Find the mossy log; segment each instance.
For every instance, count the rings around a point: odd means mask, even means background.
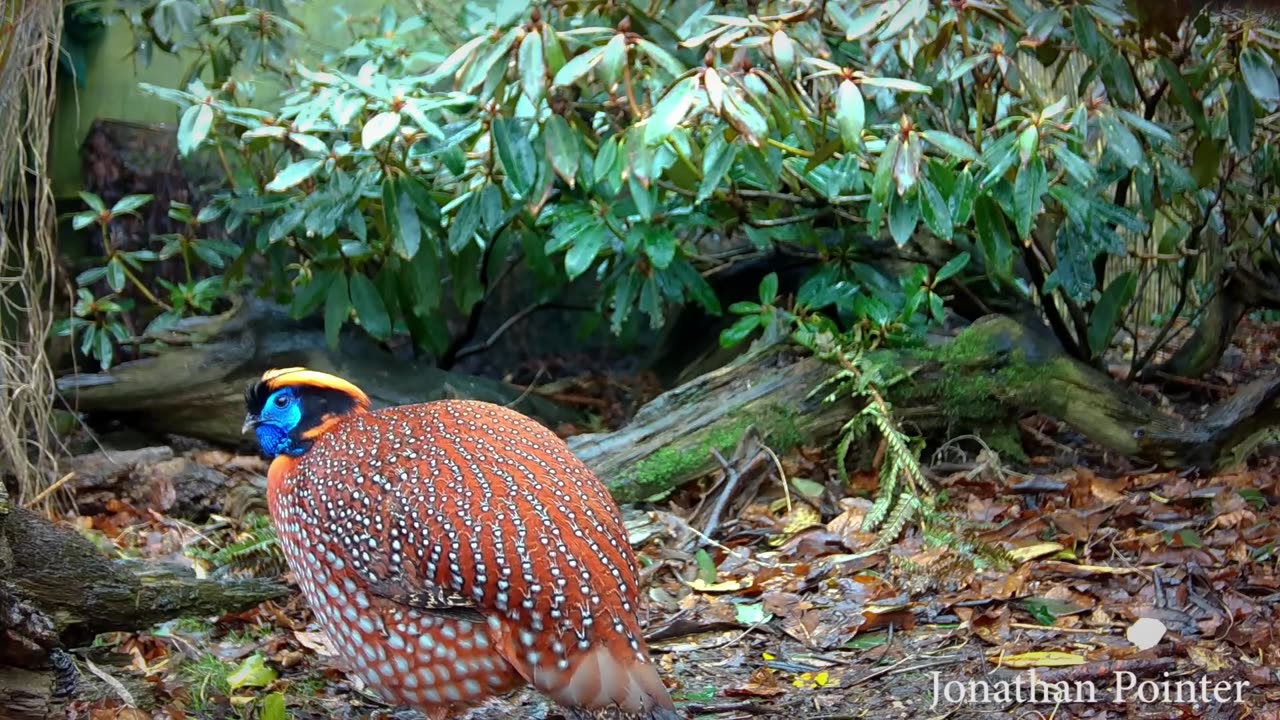
[[[665,393],[642,407],[628,425],[614,432],[573,436],[568,440],[571,449],[601,477],[619,501],[634,501],[659,497],[719,466],[712,452],[713,448],[728,456],[749,427],[754,427],[764,441],[779,452],[807,441],[823,442],[833,437],[855,409],[852,402],[825,404],[811,393],[817,385],[832,375],[830,366],[787,345],[772,345],[749,355],[734,364],[712,371]]]
[[[1068,356],[1047,329],[1032,323],[1022,323],[1005,316],[989,316],[969,327],[952,342],[921,356],[926,362],[894,393],[897,407],[916,409],[928,399],[959,424],[988,413],[1035,411],[1056,418],[1099,445],[1115,453],[1168,468],[1213,468],[1235,459],[1234,449],[1280,420],[1275,401],[1280,397],[1280,378],[1265,378],[1244,387],[1233,397],[1216,406],[1198,421],[1170,415],[1112,377]]]
[[[376,407],[460,397],[507,404],[549,424],[582,420],[577,411],[503,382],[438,369],[427,363],[394,356],[354,332],[343,337],[338,352],[328,349],[323,330],[295,322],[283,308],[261,301],[236,301],[233,308],[221,316],[193,319],[163,334],[168,347],[157,355],[121,364],[106,372],[68,375],[58,379],[58,389],[72,409],[92,415],[108,416],[143,430],[187,436],[230,445],[242,444],[241,427],[244,415],[243,394],[248,384],[270,368],[304,366],[345,377],[367,391]]]
[[[1169,415],[1112,377],[1070,357],[1043,325],[994,314],[979,320],[954,337],[926,350],[876,352],[868,360],[901,372],[902,379],[885,390],[897,413],[928,434],[944,435],[990,431],[1032,410],[1056,418],[1107,450],[1166,468],[1214,468],[1237,459],[1237,450],[1280,421],[1280,378],[1263,379],[1245,387],[1197,421]],[[766,443],[781,451],[798,443],[821,444],[832,442],[842,426],[858,409],[850,399],[825,404],[813,390],[836,371],[831,365],[786,345],[773,345],[669,391],[645,406],[627,426],[615,432],[572,437],[569,446],[601,477],[621,502],[657,498],[717,468],[712,448],[728,454],[748,427],[755,426]]]

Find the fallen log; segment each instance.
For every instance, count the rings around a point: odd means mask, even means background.
[[[1016,442],[1016,419],[1031,411],[1054,417],[1106,450],[1166,468],[1215,468],[1239,461],[1240,452],[1280,421],[1280,377],[1257,380],[1197,420],[1172,416],[1106,374],[1067,355],[1049,330],[1037,323],[996,314],[982,318],[951,339],[925,349],[877,351],[866,360],[899,372],[902,379],[884,390],[897,415],[927,435],[979,434],[989,440],[1006,433]],[[602,478],[620,501],[655,499],[718,468],[711,450],[730,453],[748,427],[755,427],[765,443],[780,451],[800,443],[819,445],[830,443],[859,406],[849,397],[826,403],[812,391],[835,374],[837,368],[790,345],[774,344],[662,394],[640,410],[630,424],[615,432],[572,436],[568,444]]]
[[[103,632],[144,630],[167,620],[183,617],[201,617],[241,611],[290,592],[283,583],[265,579],[201,580],[187,569],[175,565],[110,559],[77,532],[50,522],[27,510],[11,506],[0,484],[0,717],[49,717],[69,693],[66,677],[76,675],[61,650],[86,645]]]
[[[329,350],[323,331],[294,321],[282,307],[256,300],[238,301],[221,316],[194,318],[164,332],[162,339],[169,345],[159,354],[118,365],[105,372],[72,374],[57,379],[58,390],[73,411],[117,419],[127,425],[160,434],[174,434],[230,445],[241,445],[245,388],[269,368],[304,366],[345,377],[366,391],[376,407],[462,397],[509,405],[549,424],[581,421],[578,411],[496,380],[442,370],[428,363],[397,357],[354,332],[343,336],[339,351]]]

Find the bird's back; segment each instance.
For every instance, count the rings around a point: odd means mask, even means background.
[[[286,552],[303,563],[313,559],[325,568],[322,583],[299,578],[312,603],[334,602],[327,590],[355,585],[373,611],[355,607],[356,627],[393,626],[410,610],[416,616],[450,620],[439,641],[476,630],[456,652],[477,653],[477,670],[504,659],[508,666],[477,675],[477,683],[495,691],[526,680],[567,706],[617,705],[627,714],[671,707],[669,697],[649,662],[636,617],[638,590],[635,564],[623,524],[606,489],[558,437],[536,422],[504,407],[476,401],[442,401],[343,416],[328,424],[305,455],[273,467],[270,497]]]

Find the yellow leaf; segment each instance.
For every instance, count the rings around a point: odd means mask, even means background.
[[[1086,660],[1083,656],[1063,652],[1051,651],[1036,651],[1015,655],[999,657],[999,664],[1005,667],[1017,669],[1035,667],[1065,667],[1085,664]]]
[[[1014,549],[1009,552],[1010,558],[1019,563],[1022,563],[1057,552],[1064,549],[1064,546],[1055,542],[1045,542],[1031,545]]]
[[[816,525],[821,525],[821,514],[809,505],[802,503],[796,503],[787,517],[787,523],[780,534],[769,539],[768,544],[773,547],[777,547],[783,544],[802,531]]]
[[[829,672],[824,670],[817,673],[814,677],[814,682],[817,687],[823,687],[827,686],[830,680]]]
[[[776,656],[772,653],[765,651],[767,652],[762,652],[762,658],[765,660],[775,660]]]
[[[1077,569],[1088,572],[1100,574],[1111,574],[1120,575],[1137,573],[1141,571],[1139,568],[1117,567],[1090,565],[1075,565]]]

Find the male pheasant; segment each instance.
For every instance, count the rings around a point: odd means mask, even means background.
[[[365,393],[344,379],[301,368],[268,371],[247,390],[245,430],[253,429],[263,453],[274,458],[268,473],[268,503],[287,561],[331,643],[356,674],[389,701],[421,710],[432,720],[442,720],[492,697],[529,683],[566,709],[570,718],[677,719],[673,703],[651,660],[639,624],[637,571],[620,515],[604,486],[558,437],[528,417],[493,403],[451,400],[373,410]]]

